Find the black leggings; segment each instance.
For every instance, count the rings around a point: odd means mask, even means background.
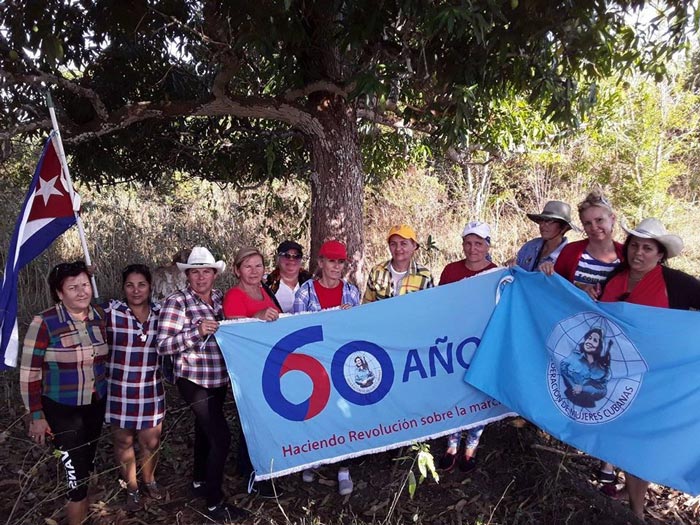
[[[78,406],[72,406],[58,403],[42,395],[42,406],[44,414],[53,434],[53,441],[55,446],[60,452],[60,459],[64,466],[68,491],[67,495],[69,500],[73,502],[79,502],[87,497],[88,483],[90,473],[94,468],[94,461],[97,444],[102,428],[105,412],[106,400],[93,401],[90,405]]]
[[[229,427],[224,415],[223,408],[227,390],[227,386],[212,388],[203,387],[183,378],[179,378],[176,383],[181,396],[190,407],[194,414],[195,421],[194,461],[193,476],[195,481],[206,482],[206,498],[208,506],[218,505],[223,499],[222,485],[225,465],[230,446],[231,437]]]

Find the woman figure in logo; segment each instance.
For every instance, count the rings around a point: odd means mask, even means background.
[[[588,408],[594,407],[596,402],[604,397],[607,392],[607,382],[610,371],[610,352],[604,352],[604,335],[601,328],[596,327],[589,330],[584,336],[578,346],[570,355],[563,360],[560,366],[560,371],[566,385],[565,396],[577,406]]]
[[[355,383],[362,388],[368,388],[373,384],[374,380],[374,375],[370,369],[366,360],[362,356],[357,356],[354,360],[357,369],[355,372]]]

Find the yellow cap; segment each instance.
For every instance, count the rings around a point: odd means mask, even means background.
[[[403,238],[413,240],[417,245],[418,243],[416,234],[414,230],[410,226],[404,224],[396,225],[391,228],[387,236],[387,242],[392,235],[397,235]]]

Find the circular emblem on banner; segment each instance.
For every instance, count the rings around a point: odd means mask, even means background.
[[[371,354],[364,352],[353,352],[347,356],[343,365],[343,375],[348,386],[354,391],[361,394],[367,394],[376,390],[381,383],[382,375],[382,367],[378,360]]]
[[[547,371],[547,385],[553,401],[559,410],[572,420],[584,424],[601,424],[619,417],[631,406],[641,386],[643,374],[648,370],[647,365],[637,349],[618,325],[606,317],[593,312],[583,312],[562,321],[555,326],[547,341],[547,348],[551,356]]]

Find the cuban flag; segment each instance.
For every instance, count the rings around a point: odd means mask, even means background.
[[[69,182],[62,170],[55,142],[56,138],[53,132],[47,140],[20,213],[8,250],[0,297],[0,370],[16,366],[19,343],[17,323],[17,292],[18,276],[21,269],[45,250],[58,237],[76,222],[76,215],[80,205],[78,196],[73,192]]]

